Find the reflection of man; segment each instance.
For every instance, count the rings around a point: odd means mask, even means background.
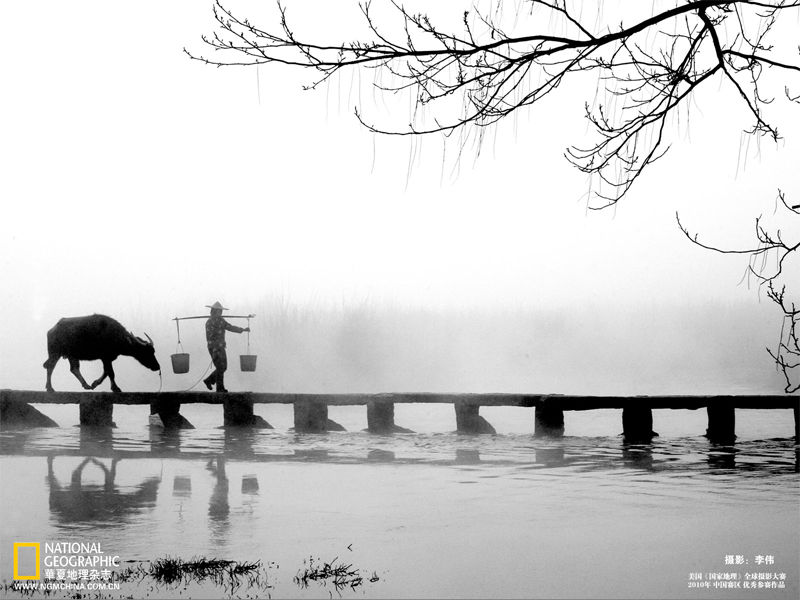
[[[206,467],[216,479],[210,498],[208,511],[210,528],[213,544],[218,546],[227,544],[227,536],[230,526],[229,516],[230,510],[228,497],[229,493],[229,482],[225,469],[225,459],[222,455],[209,461]]]
[[[224,457],[218,457],[209,461],[206,467],[212,474],[216,478],[216,482],[209,501],[209,515],[213,518],[223,518],[227,517],[230,511],[228,499],[229,484],[225,469],[225,461]]]
[[[206,323],[206,336],[208,348],[215,370],[203,381],[210,391],[216,382],[216,392],[227,392],[224,385],[224,373],[227,369],[227,361],[225,337],[225,332],[230,331],[236,333],[249,332],[250,328],[242,328],[229,324],[222,316],[222,310],[229,310],[222,306],[218,301],[207,307],[211,309],[210,317]]]

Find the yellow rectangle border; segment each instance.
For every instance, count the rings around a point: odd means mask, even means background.
[[[13,543],[13,580],[36,580],[40,579],[40,543],[32,542],[25,543]],[[22,576],[18,575],[18,549],[21,547],[35,547],[35,554],[36,568],[35,575],[31,576],[30,575]]]

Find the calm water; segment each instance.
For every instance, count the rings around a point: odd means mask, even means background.
[[[268,587],[235,590],[234,596],[309,597],[518,597],[797,598],[800,557],[800,478],[791,411],[737,411],[737,444],[732,448],[714,447],[701,436],[706,426],[704,411],[654,411],[655,429],[662,435],[650,445],[625,447],[620,438],[620,414],[614,410],[566,414],[567,437],[556,442],[533,439],[532,409],[484,408],[480,411],[501,433],[496,436],[461,436],[449,432],[455,426],[452,406],[396,406],[396,422],[419,433],[388,436],[367,435],[364,407],[331,408],[330,415],[349,432],[299,436],[287,431],[292,422],[291,406],[256,407],[276,430],[232,433],[220,429],[221,407],[194,405],[182,411],[198,429],[168,435],[148,430],[144,407],[115,407],[116,430],[92,433],[77,427],[77,407],[44,407],[61,428],[0,433],[1,562],[4,576],[11,573],[10,545],[16,541],[98,541],[104,551],[130,561],[202,556],[263,563]],[[323,581],[301,586],[293,580],[310,556],[324,562],[339,557],[366,578],[362,586],[337,590]],[[690,573],[737,573],[743,582],[749,573],[785,574],[785,589],[691,589]],[[111,597],[217,597],[227,590],[211,585],[156,587],[147,581],[126,584]],[[740,557],[748,564],[726,566],[726,557]],[[773,565],[756,564],[760,557],[774,559]]]

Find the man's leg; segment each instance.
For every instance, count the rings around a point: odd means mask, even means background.
[[[209,348],[209,353],[211,357],[212,362],[215,368],[203,381],[206,386],[209,390],[213,390],[213,385],[217,382],[218,366],[218,361],[216,357],[216,350]]]
[[[224,374],[227,369],[227,356],[224,348],[216,351],[216,359],[215,363],[216,369],[216,392],[227,392],[224,383]]]
[[[203,380],[204,383],[209,390],[212,390],[214,382],[216,382],[217,374],[215,369],[214,371],[212,371],[210,375]]]

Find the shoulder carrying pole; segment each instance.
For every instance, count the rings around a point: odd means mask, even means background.
[[[206,319],[210,318],[210,315],[204,315],[200,316],[176,317],[171,320],[177,321],[193,319]],[[247,315],[224,315],[223,317],[226,319],[231,319],[235,318],[240,319],[248,319],[255,318],[255,314],[251,314]]]

